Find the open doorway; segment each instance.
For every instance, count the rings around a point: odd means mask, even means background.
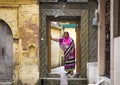
[[[52,17],[49,17],[48,20],[49,21],[48,24],[48,37],[52,35],[52,37],[56,38],[60,38],[62,37],[64,32],[66,31],[69,32],[70,37],[74,40],[75,44],[76,54],[75,52],[76,57],[75,62],[76,60],[76,64],[74,72],[75,73],[79,72],[80,68],[79,69],[80,65],[79,67],[80,64],[79,59],[80,61],[79,47],[78,38],[77,40],[78,36],[79,33],[77,29],[79,28],[79,21],[78,19],[80,18],[68,18],[60,17],[56,18]],[[48,55],[48,61],[49,59],[48,65],[48,69],[49,73],[53,73],[57,74],[56,73],[58,74],[65,73],[64,66],[64,53],[61,49],[58,42],[55,42],[49,39],[48,46],[49,49],[48,52],[49,50]]]

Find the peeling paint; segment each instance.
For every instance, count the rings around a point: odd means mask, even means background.
[[[13,35],[13,65],[14,69],[13,72],[13,82],[15,85],[22,84],[20,85],[25,84],[34,85],[37,81],[39,77],[39,59],[38,55],[39,49],[39,7],[37,3],[39,1],[35,0],[0,0],[0,19],[2,19],[8,23],[12,31]],[[35,47],[30,47],[30,45],[32,45]]]

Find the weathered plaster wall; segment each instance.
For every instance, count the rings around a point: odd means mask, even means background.
[[[9,24],[10,27],[12,31],[13,37],[13,60],[14,66],[13,73],[13,82],[17,83],[15,84],[17,85],[18,81],[24,84],[34,85],[37,81],[39,77],[39,65],[38,58],[39,60],[38,50],[38,46],[39,38],[38,40],[39,28],[39,10],[38,12],[39,8],[37,1],[38,0],[6,0],[0,0],[0,19],[2,19]]]
[[[17,29],[18,24],[17,20],[18,14],[17,15],[18,11],[17,13],[18,7],[4,7],[0,6],[0,19],[3,19],[7,24],[8,22],[8,24],[11,28],[13,35],[14,38],[18,38],[18,27]]]

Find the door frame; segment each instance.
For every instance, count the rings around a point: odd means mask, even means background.
[[[61,16],[57,17],[51,16],[47,16],[47,27],[48,31],[47,32],[48,36],[47,34],[48,40],[47,44],[48,46],[48,72],[51,73],[51,38],[50,40],[51,32],[51,22],[55,21],[58,22],[73,22],[77,24],[76,29],[76,73],[80,73],[81,65],[80,60],[81,62],[80,58],[81,60],[80,55],[80,38],[79,40],[80,36],[80,16]]]

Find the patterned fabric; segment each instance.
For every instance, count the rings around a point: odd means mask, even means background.
[[[64,52],[64,68],[66,72],[73,71],[75,68],[75,47],[74,40],[71,38],[66,39],[62,38],[64,39],[59,39],[60,46]]]

